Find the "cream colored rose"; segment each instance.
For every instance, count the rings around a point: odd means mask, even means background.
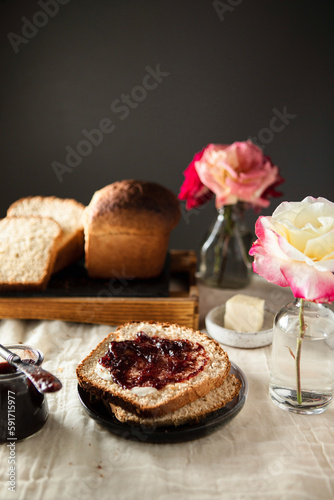
[[[302,202],[284,202],[276,209],[271,217],[259,217],[256,226],[256,232],[258,239],[250,250],[250,255],[254,256],[253,270],[270,281],[281,286],[290,286],[295,297],[302,298],[317,302],[329,302],[334,300],[334,203],[322,198],[307,197]]]

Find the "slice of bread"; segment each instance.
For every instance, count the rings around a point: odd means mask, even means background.
[[[84,249],[84,238],[82,220],[82,215],[84,208],[82,204],[73,199],[64,199],[53,196],[46,197],[38,196],[20,198],[10,206],[7,211],[7,216],[28,216],[32,215],[52,218],[59,224],[62,229],[62,236],[59,245],[53,272],[57,272],[82,257]]]
[[[155,417],[168,414],[207,394],[212,390],[220,386],[229,373],[231,364],[227,355],[218,343],[205,334],[192,329],[173,324],[152,322],[131,322],[117,328],[116,332],[110,334],[81,362],[76,371],[79,384],[83,389],[103,400],[121,407],[143,417]],[[203,369],[186,380],[168,384],[159,389],[151,388],[135,387],[130,389],[121,387],[110,375],[108,380],[102,377],[106,375],[97,370],[99,360],[108,351],[109,343],[135,339],[139,332],[143,332],[146,336],[174,340],[188,340],[194,344],[198,343],[205,349],[206,357],[206,363]],[[142,395],[140,389],[144,389]]]
[[[49,218],[35,217],[6,217],[0,221],[0,290],[10,290],[43,289],[45,288],[51,275],[54,264],[56,258],[58,245],[62,235],[62,231],[58,223]]]
[[[214,389],[204,396],[190,403],[175,411],[157,418],[144,418],[125,410],[118,406],[109,404],[113,414],[120,422],[135,425],[140,425],[150,427],[173,426],[178,426],[186,423],[197,422],[203,419],[213,412],[223,407],[235,397],[239,394],[242,382],[230,373],[219,388]]]

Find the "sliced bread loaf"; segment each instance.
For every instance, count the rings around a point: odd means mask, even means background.
[[[49,218],[35,217],[6,217],[0,221],[0,290],[41,289],[45,288],[51,275],[56,257],[59,240],[61,239],[62,231],[58,223]]]
[[[114,415],[120,422],[130,424],[148,426],[146,427],[176,426],[201,420],[211,413],[223,407],[235,397],[237,396],[241,387],[241,381],[230,373],[219,388],[214,389],[204,396],[190,403],[175,411],[156,418],[147,418],[141,417],[118,406],[110,404],[110,407]]]
[[[20,198],[10,206],[7,211],[7,216],[28,216],[32,215],[52,218],[59,224],[62,229],[62,236],[59,242],[58,250],[53,272],[57,272],[77,260],[83,255],[84,247],[84,240],[83,227],[81,219],[84,208],[82,204],[73,199],[64,199],[53,196],[46,197],[38,196]]]
[[[167,414],[178,409],[207,394],[212,390],[220,386],[229,373],[231,363],[228,356],[218,343],[205,334],[192,329],[173,324],[152,322],[131,322],[117,328],[116,332],[108,335],[82,362],[77,368],[77,375],[79,384],[83,389],[108,402],[141,416],[148,417],[155,417]],[[172,352],[173,345],[157,360],[155,356],[155,346],[143,356],[137,345],[130,342],[128,352],[126,347],[123,356],[116,352],[116,368],[127,366],[128,374],[134,377],[135,383],[130,387],[115,381],[115,372],[111,373],[108,369],[102,368],[99,359],[104,357],[109,350],[109,343],[113,350],[128,341],[136,341],[141,335],[148,339],[179,342],[180,350],[184,349],[183,345],[186,341],[193,351],[184,355],[187,365],[184,370],[180,370],[175,379],[170,379],[164,386],[164,380],[178,353]],[[145,358],[142,364],[135,366],[132,353],[139,349],[139,360]],[[144,377],[150,373],[155,373],[154,380]],[[124,374],[120,373],[121,379]]]

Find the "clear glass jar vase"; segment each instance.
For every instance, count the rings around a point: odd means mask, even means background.
[[[212,287],[236,289],[245,287],[249,284],[252,272],[251,262],[248,253],[254,238],[253,234],[246,224],[243,217],[244,211],[244,207],[242,203],[234,205],[228,205],[221,208],[218,211],[217,219],[211,227],[202,246],[200,253],[199,278],[205,284]]]
[[[291,412],[303,414],[316,414],[325,411],[333,399],[334,387],[334,312],[326,305],[306,301],[302,299],[297,299],[281,309],[277,314],[274,321],[269,394],[272,401],[276,406]]]

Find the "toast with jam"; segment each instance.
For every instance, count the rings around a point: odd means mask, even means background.
[[[241,384],[235,377],[229,375],[231,363],[227,354],[217,342],[201,332],[174,324],[153,322],[130,322],[117,328],[116,333],[111,333],[80,363],[76,370],[78,382],[82,389],[100,399],[109,406],[120,421],[144,419],[155,419],[169,415],[212,393],[208,401],[202,400],[204,407],[204,413],[209,409],[223,406],[237,394]],[[218,393],[212,392],[218,389]],[[181,416],[180,421],[185,419]]]

